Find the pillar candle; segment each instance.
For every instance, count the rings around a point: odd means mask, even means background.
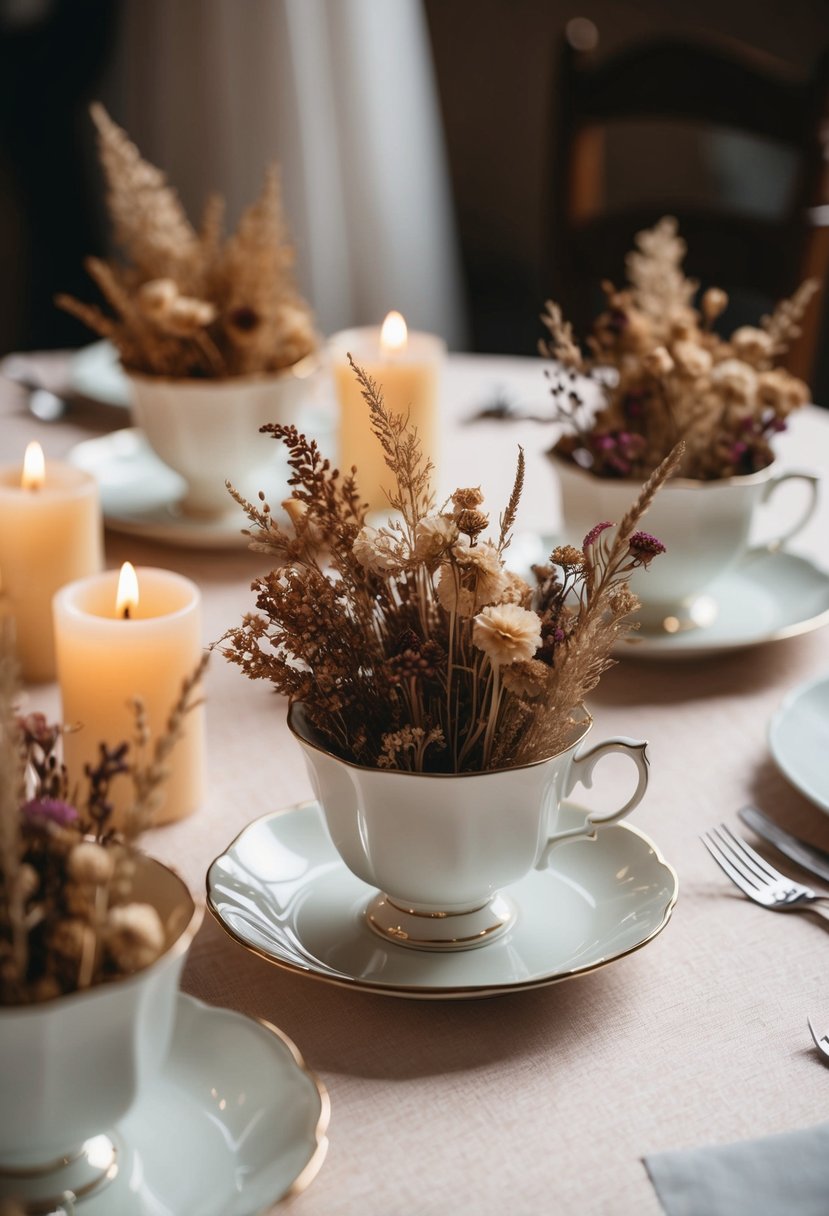
[[[371,429],[369,412],[355,375],[347,360],[347,354],[377,382],[389,412],[409,415],[410,425],[417,428],[424,455],[430,458],[437,470],[439,455],[439,428],[438,405],[439,374],[446,347],[442,339],[435,335],[414,331],[409,333],[400,313],[389,313],[382,328],[365,327],[342,331],[330,340],[331,357],[340,408],[340,439],[339,466],[343,474],[356,465],[358,493],[374,513],[388,510],[387,490],[393,485],[393,476],[385,464],[381,447]]]
[[[0,584],[5,610],[13,619],[17,654],[24,680],[43,681],[54,679],[55,663],[52,623],[52,598],[56,590],[68,582],[103,569],[103,529],[98,485],[89,474],[60,462],[44,461],[38,444],[29,444],[25,464],[0,468]]]
[[[128,617],[117,606],[119,571],[107,571],[67,585],[54,596],[54,616],[58,674],[64,723],[81,727],[64,735],[64,755],[71,778],[77,781],[85,763],[97,764],[101,742],[111,747],[134,738],[136,718],[128,703],[137,696],[143,700],[151,733],[150,747],[164,730],[171,710],[180,694],[183,680],[194,671],[202,653],[200,592],[193,582],[171,571],[143,566],[137,570],[138,600],[130,604]],[[204,711],[201,705],[185,716],[183,736],[176,744],[168,760],[169,777],[162,789],[163,799],[154,822],[161,823],[179,819],[195,810],[204,796]],[[131,781],[118,777],[112,786],[116,825],[131,801]]]

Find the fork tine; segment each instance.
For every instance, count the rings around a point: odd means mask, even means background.
[[[700,839],[715,861],[736,886],[747,895],[753,895],[757,889],[757,883],[746,876],[744,872],[736,867],[728,854],[724,851],[723,847],[712,833],[703,833]]]
[[[785,877],[743,839],[731,831],[726,825],[722,824],[720,830],[728,837],[731,844],[746,860],[747,865],[751,864],[751,867],[763,881],[786,881]]]

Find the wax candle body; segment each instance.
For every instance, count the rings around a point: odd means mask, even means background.
[[[388,411],[409,416],[410,424],[417,429],[423,451],[437,469],[439,460],[439,426],[438,403],[439,377],[446,344],[437,336],[410,331],[405,350],[385,353],[381,350],[379,328],[364,327],[342,332],[331,340],[332,364],[340,410],[339,468],[344,474],[356,465],[359,496],[374,512],[388,509],[387,491],[393,484],[393,476],[385,463],[381,447],[371,429],[369,412],[354,372],[347,362],[347,353],[379,384]]]
[[[128,620],[115,616],[118,571],[110,571],[70,584],[55,595],[54,610],[58,673],[64,724],[82,726],[64,736],[64,753],[70,776],[78,779],[85,763],[97,764],[101,741],[112,747],[135,737],[135,718],[128,702],[137,695],[143,700],[152,736],[149,747],[164,730],[171,710],[180,694],[182,682],[196,667],[202,651],[199,589],[189,580],[169,571],[144,567],[137,569],[140,597]],[[169,775],[155,822],[161,823],[182,818],[196,809],[204,796],[204,710],[200,705],[185,717],[183,735],[167,760]],[[119,777],[112,785],[116,824],[132,798],[131,782]]]
[[[100,571],[103,565],[102,518],[97,484],[89,474],[59,462],[46,462],[44,483],[33,490],[21,487],[21,466],[0,469],[0,583],[5,609],[14,619],[17,653],[24,679],[35,682],[54,679],[55,659],[52,620],[52,598],[57,589],[74,580]]]

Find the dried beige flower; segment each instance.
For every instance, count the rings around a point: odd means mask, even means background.
[[[696,379],[706,374],[712,366],[712,358],[710,352],[686,339],[674,343],[672,353],[679,372],[685,376]]]
[[[67,871],[70,877],[80,883],[99,885],[107,883],[114,873],[115,863],[112,851],[99,844],[89,841],[82,841],[71,849],[67,858]]]
[[[430,563],[440,559],[457,541],[459,534],[458,527],[453,517],[446,515],[425,517],[416,524],[415,533],[414,557],[418,560]]]
[[[701,307],[702,315],[708,323],[712,322],[726,310],[729,301],[727,293],[720,288],[710,288],[703,293],[701,301]]]
[[[104,941],[108,954],[121,972],[130,973],[146,968],[163,953],[166,942],[164,926],[157,911],[152,905],[144,903],[131,903],[110,908],[104,931]]]
[[[472,638],[473,644],[484,652],[493,666],[500,666],[531,659],[541,645],[541,621],[535,613],[513,604],[503,604],[486,607],[474,619]]]
[[[359,563],[374,574],[387,574],[399,570],[403,563],[404,557],[399,537],[393,535],[384,529],[377,529],[371,526],[364,526],[354,541],[353,552]]]
[[[541,661],[534,659],[516,661],[505,667],[502,676],[504,687],[518,697],[534,701],[545,693],[550,676],[550,669]]]

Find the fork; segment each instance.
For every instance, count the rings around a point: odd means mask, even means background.
[[[766,908],[779,911],[821,911],[816,905],[829,902],[829,896],[821,895],[810,888],[780,873],[742,839],[723,824],[718,828],[701,835],[701,841],[732,882],[750,899]]]

